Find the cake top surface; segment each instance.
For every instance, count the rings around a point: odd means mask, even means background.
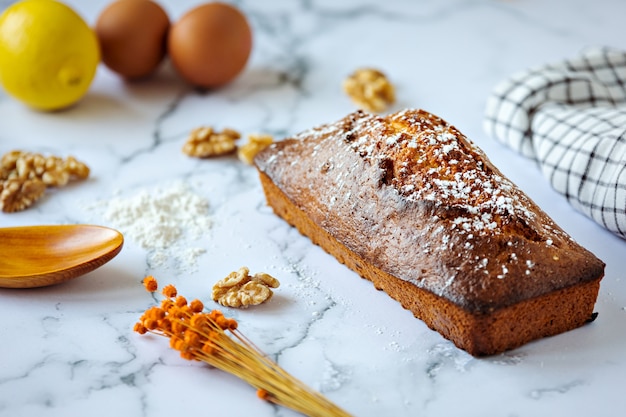
[[[407,201],[431,201],[436,204],[458,209],[460,215],[454,219],[454,226],[466,231],[482,232],[487,229],[497,233],[501,229],[503,217],[512,214],[531,220],[535,215],[527,209],[527,201],[518,194],[513,184],[494,170],[480,150],[454,127],[433,114],[418,110],[406,110],[392,115],[387,121],[381,117],[361,112],[354,113],[341,123],[336,123],[319,130],[312,130],[299,135],[318,134],[333,136],[342,131],[347,145],[365,159],[377,164],[381,171],[381,183],[391,186]]]
[[[493,165],[480,149],[455,128],[437,116],[422,110],[408,109],[385,117],[357,111],[336,122],[313,128],[277,143],[260,154],[255,161],[259,170],[269,176],[282,191],[317,224],[337,238],[345,246],[384,271],[475,310],[488,309],[597,277],[604,265],[575,242],[561,229],[528,197]]]

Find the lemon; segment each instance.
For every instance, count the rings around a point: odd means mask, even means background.
[[[82,98],[89,89],[100,60],[99,46],[95,33],[77,13],[65,4],[52,0],[24,0],[7,8],[0,17],[0,83],[7,93],[31,107],[42,110],[56,110],[72,105]]]

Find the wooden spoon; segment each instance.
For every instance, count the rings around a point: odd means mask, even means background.
[[[105,264],[119,253],[123,244],[123,235],[117,231],[103,226],[82,225],[54,225],[50,226],[35,226],[0,228],[0,287],[11,288],[29,288],[46,286],[64,282],[89,272]]]

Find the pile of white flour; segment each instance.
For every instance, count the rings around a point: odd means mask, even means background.
[[[202,248],[189,246],[189,242],[197,240],[211,228],[211,220],[208,212],[209,206],[208,201],[193,192],[188,185],[182,182],[178,182],[164,187],[158,187],[139,190],[129,197],[115,197],[107,202],[104,217],[125,236],[144,248],[150,251],[150,260],[153,266],[159,266],[172,259],[180,264],[184,268],[194,267],[197,257],[206,251]]]

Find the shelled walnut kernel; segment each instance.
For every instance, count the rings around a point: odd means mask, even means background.
[[[274,140],[271,135],[263,134],[259,134],[257,135],[248,135],[248,143],[239,147],[238,152],[238,156],[241,161],[248,164],[252,164],[255,156],[262,150],[272,144]]]
[[[362,68],[357,70],[346,79],[343,84],[343,89],[357,106],[361,108],[369,111],[378,113],[383,111],[395,102],[395,91],[394,87],[387,78],[384,73],[378,70],[370,68]]]
[[[237,271],[231,272],[227,277],[217,282],[212,289],[212,299],[220,304],[224,306],[237,308],[241,307],[245,308],[251,305],[258,305],[270,299],[273,294],[271,288],[278,288],[280,284],[277,279],[265,273],[257,273],[251,276],[247,267],[242,267]]]
[[[17,179],[10,179],[0,182],[0,208],[3,212],[10,213],[20,211],[25,209],[32,205],[37,200],[42,197],[45,192],[46,186],[41,180],[36,178],[23,180]]]
[[[44,156],[40,154],[15,150],[4,154],[0,160],[0,209],[5,212],[21,211],[29,207],[42,197],[47,187],[59,187],[64,186],[71,180],[79,180],[86,179],[90,172],[88,166],[71,156],[65,159],[55,156]]]
[[[187,140],[182,149],[185,154],[192,157],[203,158],[222,155],[234,152],[237,148],[236,141],[242,136],[236,131],[228,128],[220,132],[215,131],[212,127],[200,127],[192,130]]]

